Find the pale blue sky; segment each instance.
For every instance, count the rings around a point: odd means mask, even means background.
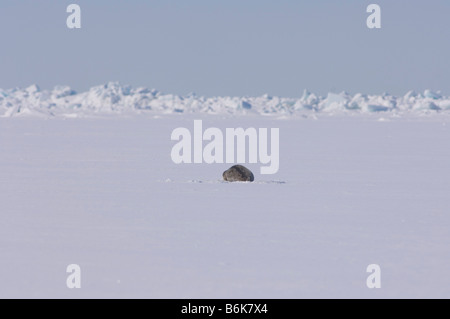
[[[402,95],[411,89],[419,91],[429,88],[450,95],[450,0],[414,1],[391,0],[375,1],[347,0],[336,1],[264,0],[94,0],[65,1],[57,0],[0,0],[0,88],[23,87],[35,83],[46,89],[58,84],[66,84],[79,91],[110,81],[159,89],[167,93],[185,94],[195,92],[200,95],[260,95],[266,93],[282,96],[299,97],[305,88],[322,95],[329,91],[378,94],[385,92]],[[380,4],[382,11],[382,29],[372,31],[366,27],[366,6],[371,3]],[[82,30],[69,30],[66,26],[66,6],[71,3],[80,4],[82,12]]]

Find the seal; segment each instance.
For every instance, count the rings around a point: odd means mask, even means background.
[[[241,165],[234,165],[223,173],[223,178],[225,181],[232,182],[240,181],[241,182],[253,182],[254,180],[254,176],[252,172],[247,168]]]

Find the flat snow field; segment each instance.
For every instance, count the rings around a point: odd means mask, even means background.
[[[0,118],[0,298],[450,298],[450,116],[437,114],[429,117],[391,118],[380,119],[380,115],[282,119],[262,116],[174,115],[68,119],[20,118]],[[255,174],[255,183],[229,183],[221,181],[222,174],[231,164],[173,164],[170,154],[174,142],[170,138],[173,129],[183,126],[193,131],[194,119],[202,119],[205,128],[280,128],[280,171],[274,175],[260,175],[260,164],[246,164]],[[68,264],[78,264],[81,268],[81,289],[68,289],[66,284]],[[381,289],[368,289],[366,267],[377,263],[381,268]]]

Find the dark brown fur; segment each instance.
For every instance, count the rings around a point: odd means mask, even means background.
[[[245,167],[241,165],[234,165],[223,173],[223,179],[230,182],[241,181],[253,182],[254,180],[254,176],[252,172],[248,169]]]

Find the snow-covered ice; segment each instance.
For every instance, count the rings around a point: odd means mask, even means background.
[[[39,86],[33,85],[26,88],[0,89],[0,117],[25,116],[54,117],[82,117],[106,114],[179,113],[234,114],[232,115],[249,114],[276,115],[298,115],[324,113],[329,115],[354,114],[361,114],[383,112],[399,115],[439,113],[437,112],[450,113],[450,97],[443,96],[438,92],[426,90],[422,93],[408,92],[404,96],[398,97],[386,93],[381,95],[367,95],[359,93],[352,95],[345,92],[339,93],[330,93],[325,97],[317,96],[309,91],[305,90],[300,98],[290,98],[276,97],[266,94],[259,97],[199,97],[193,93],[183,96],[172,94],[165,94],[153,89],[141,88],[134,88],[114,82],[110,82],[103,85],[92,87],[87,92],[78,93],[67,86],[57,86],[51,90],[40,90]]]
[[[359,116],[337,115],[331,117],[319,111],[326,105],[334,109],[354,105],[369,111],[369,105],[400,108],[401,104],[387,96],[375,98],[364,96],[328,96],[328,103],[307,92],[288,109],[310,104],[315,116],[280,117],[191,114],[173,114],[91,117],[71,119],[64,116],[49,119],[48,113],[63,114],[69,106],[76,115],[78,108],[115,109],[117,101],[130,97],[123,106],[133,106],[133,90],[118,89],[105,95],[103,89],[76,96],[69,88],[60,88],[41,99],[37,86],[25,90],[0,92],[4,97],[1,105],[10,116],[27,110],[34,116],[0,119],[0,297],[123,298],[329,298],[383,298],[450,297],[450,213],[450,147],[450,116],[433,111],[425,116],[395,116],[386,112]],[[221,181],[221,174],[230,164],[174,164],[170,158],[172,130],[177,127],[192,127],[194,119],[202,119],[206,127],[280,127],[280,171],[274,175],[259,175],[259,164],[246,164],[255,174],[255,183],[227,183]],[[81,289],[68,289],[66,268],[70,263],[81,266]],[[381,289],[368,289],[366,266],[379,263],[381,270]],[[135,100],[143,109],[158,104],[174,110],[175,97],[168,98],[164,105],[157,92],[145,91],[149,104]],[[401,99],[413,106],[426,100],[441,108],[446,100],[438,96],[411,94]],[[263,97],[244,100],[255,107],[278,109],[286,100]],[[205,108],[209,104],[200,98],[191,98],[191,102],[177,105],[181,108]],[[237,99],[217,101],[226,110],[240,106]],[[89,101],[99,96],[109,102],[91,105]],[[60,99],[65,101],[60,111]]]

